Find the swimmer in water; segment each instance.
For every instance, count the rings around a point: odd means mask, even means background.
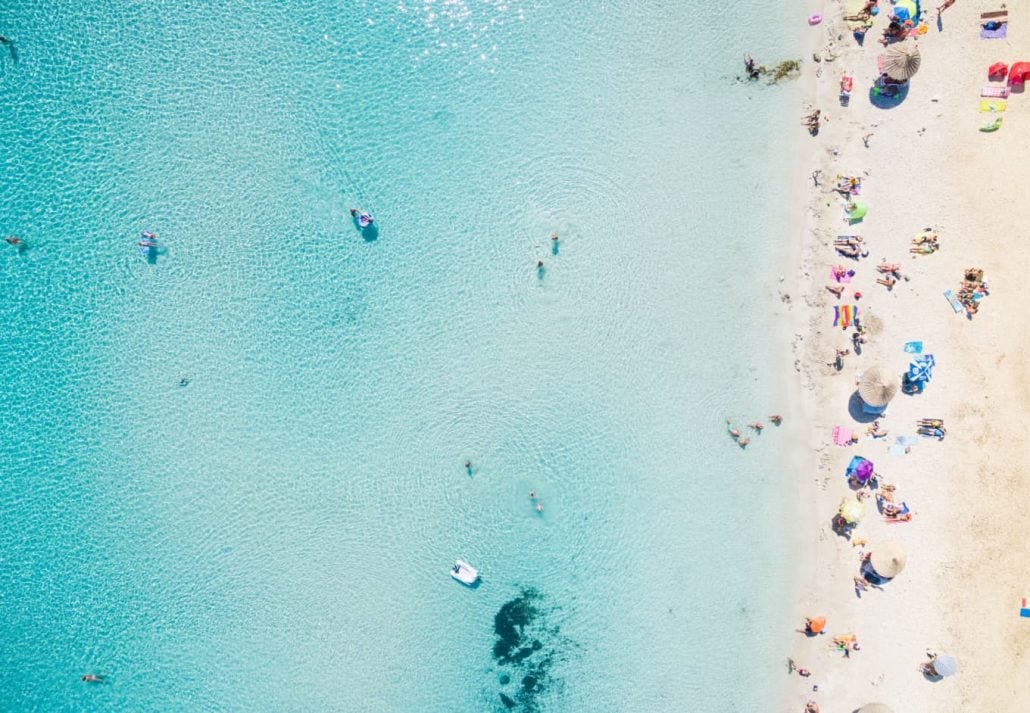
[[[83,682],[99,683],[104,681],[103,676],[94,674],[87,674],[80,677]]]
[[[536,511],[540,513],[544,512],[543,511],[543,504],[538,502],[535,507]]]

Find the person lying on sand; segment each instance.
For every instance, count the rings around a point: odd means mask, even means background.
[[[884,516],[885,521],[894,523],[907,522],[912,521],[913,513],[909,512],[907,513],[900,513],[896,515]]]
[[[804,713],[820,713],[820,709],[817,703],[813,700],[809,700],[806,704],[805,711]]]
[[[835,239],[835,244],[840,244],[856,246],[864,242],[863,236],[857,235],[838,235]]]
[[[892,263],[882,262],[876,268],[878,272],[886,274],[892,274],[896,273],[900,271],[900,264],[896,263]]]
[[[868,251],[862,251],[858,246],[837,245],[836,249],[838,253],[844,256],[857,259],[861,257],[868,257]]]
[[[827,286],[826,289],[833,294],[839,299],[841,298],[842,294],[845,289],[845,285],[838,285],[836,286]]]
[[[867,434],[874,438],[882,438],[888,436],[888,429],[881,429],[879,420],[875,420],[867,429]]]
[[[944,423],[942,419],[930,419],[922,418],[917,420],[917,426],[922,426],[934,428],[939,428],[944,426]]]
[[[879,284],[886,286],[889,291],[892,290],[893,286],[896,284],[897,280],[893,275],[889,275],[884,278],[879,278],[875,281]]]

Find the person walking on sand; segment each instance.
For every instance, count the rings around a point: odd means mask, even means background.
[[[774,414],[769,417],[771,422],[778,427],[783,421],[783,416],[778,414]]]
[[[954,4],[955,0],[944,0],[944,2],[939,6],[936,9],[938,16],[945,10],[949,8]]]

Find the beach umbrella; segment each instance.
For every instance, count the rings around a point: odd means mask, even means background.
[[[846,522],[854,524],[859,522],[865,511],[865,506],[861,501],[853,497],[843,499],[839,508],[839,514],[843,517]]]
[[[849,222],[853,223],[862,220],[868,211],[868,206],[865,202],[852,202],[847,205],[848,217]]]
[[[893,8],[892,13],[901,21],[911,20],[915,22],[919,13],[916,3],[911,0],[898,0]]]
[[[906,81],[916,74],[920,65],[921,59],[918,47],[914,42],[902,42],[893,45],[884,53],[883,72],[893,79],[899,81]]]
[[[892,541],[884,541],[873,550],[870,559],[870,564],[878,576],[887,579],[895,578],[904,568],[907,560],[907,555],[900,545]]]
[[[942,654],[934,657],[932,664],[934,671],[942,677],[947,677],[955,674],[958,670],[958,666],[955,658],[946,654]]]
[[[886,705],[881,703],[870,703],[863,706],[854,713],[893,713],[892,709]]]
[[[873,407],[885,407],[897,392],[898,388],[897,380],[889,377],[885,371],[878,367],[871,367],[865,371],[859,379],[858,392],[863,401]]]
[[[812,634],[816,634],[820,633],[824,630],[826,623],[826,617],[816,617],[809,620],[808,621],[807,631]]]

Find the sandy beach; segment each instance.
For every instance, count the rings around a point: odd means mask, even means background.
[[[826,3],[823,23],[812,29],[820,61],[804,58],[809,103],[826,119],[814,137],[799,191],[806,202],[805,226],[794,269],[783,282],[785,329],[791,329],[800,400],[794,407],[812,459],[794,478],[800,503],[797,608],[799,629],[806,616],[826,616],[826,634],[810,637],[794,633],[788,656],[812,675],[793,678],[786,711],[803,711],[808,700],[817,701],[822,713],[850,712],[877,701],[896,711],[1030,711],[1029,618],[1019,618],[1020,597],[1030,596],[1030,570],[1021,515],[1030,510],[1024,421],[1029,394],[1025,350],[1030,336],[1019,304],[1028,252],[1022,227],[1030,223],[1026,156],[1030,155],[1030,95],[1017,91],[1010,96],[1001,129],[990,134],[977,130],[993,117],[978,110],[990,63],[1030,60],[1030,8],[1012,3],[1007,39],[980,39],[980,13],[1001,9],[1001,3],[960,0],[938,18],[932,3],[923,8],[928,31],[914,40],[923,58],[904,99],[880,108],[869,99],[889,6],[886,1],[861,47],[843,23],[840,2]],[[875,439],[865,433],[871,422],[854,400],[857,376],[877,365],[900,380],[912,357],[903,346],[915,340],[937,360],[932,379],[920,395],[896,394],[879,423],[888,436]],[[890,524],[877,510],[876,489],[865,501],[865,514],[848,541],[830,528],[842,498],[854,495],[843,473],[855,454],[874,461],[879,483],[895,486],[895,501],[909,504],[911,521]],[[870,587],[858,597],[854,581],[862,556],[889,539],[907,550],[907,568],[880,590]],[[975,317],[954,312],[942,292],[959,289],[965,268],[982,268],[990,289]],[[863,179],[858,199],[868,205],[868,215],[855,226],[844,222],[844,198],[833,190],[838,173]],[[835,306],[857,305],[867,341],[857,355],[849,331],[833,326]],[[934,682],[919,671],[931,652],[946,653],[958,659],[958,674]],[[836,254],[833,240],[840,234],[861,235],[868,256],[854,261]],[[910,253],[912,238],[927,227],[939,234],[940,250],[927,255]],[[839,299],[828,290],[834,264],[856,271]],[[943,440],[916,435],[918,418],[942,419],[947,429]],[[901,264],[893,288],[876,283],[880,261]],[[845,657],[830,641],[842,634],[854,634],[861,648]],[[852,428],[860,440],[851,446],[833,445],[833,427]],[[854,91],[846,108],[838,99],[843,74],[854,76]],[[907,453],[891,454],[897,436],[917,437]],[[839,370],[833,365],[835,349],[849,349]]]

